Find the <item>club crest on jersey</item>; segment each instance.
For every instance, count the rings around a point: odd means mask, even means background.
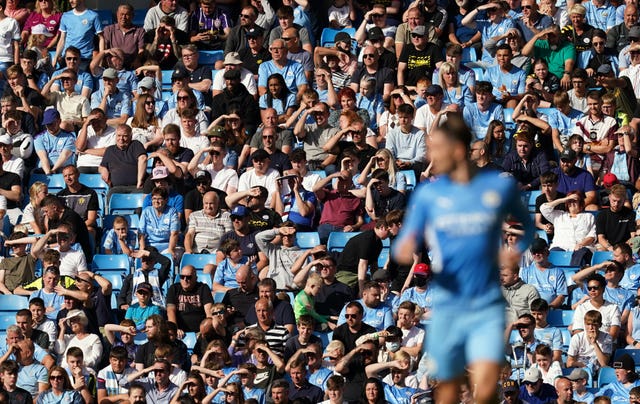
[[[500,205],[501,202],[501,198],[499,194],[495,191],[490,190],[483,193],[481,198],[483,206],[490,208],[494,208]]]

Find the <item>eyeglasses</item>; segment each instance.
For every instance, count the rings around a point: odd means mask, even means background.
[[[162,368],[160,369],[155,369],[155,372],[156,374],[161,373],[167,373],[168,371],[168,369]]]
[[[589,286],[586,288],[590,291],[595,291],[600,289],[600,286]]]
[[[281,39],[287,42],[296,38],[292,37],[281,37]]]
[[[180,279],[183,280],[191,280],[193,278],[193,274],[180,274]]]
[[[524,329],[529,328],[533,326],[533,324],[518,324],[517,327],[519,329]]]
[[[195,54],[193,53],[189,53],[191,54],[183,54],[182,57],[185,58],[193,58]]]
[[[533,6],[529,5],[522,5],[521,8],[524,9],[533,9]]]
[[[370,15],[374,18],[380,18],[385,17],[386,14],[381,14],[378,13]]]
[[[186,101],[190,98],[187,96],[178,96],[177,99],[179,101]]]
[[[62,375],[52,375],[48,378],[51,380],[64,380],[64,376]]]
[[[224,315],[225,313],[225,311],[223,310],[219,310],[221,311],[212,312],[212,315]]]
[[[411,37],[414,38],[422,38],[425,36],[423,35],[415,34],[411,34]]]
[[[604,46],[605,44],[605,42],[592,42],[592,44],[594,47],[599,46]]]
[[[526,386],[532,386],[538,383],[536,382],[525,381],[522,383]]]
[[[145,105],[155,105],[155,101],[145,101]]]
[[[249,19],[253,16],[245,14],[240,14],[240,18]]]
[[[141,291],[136,291],[136,293],[140,295],[145,296],[149,295],[150,294],[146,291],[140,290]]]
[[[267,136],[262,136],[263,139],[274,139],[276,138],[272,135],[265,135]]]
[[[65,60],[68,61],[76,61],[80,58],[76,57],[66,57]]]
[[[63,81],[71,81],[74,79],[70,77],[62,77],[61,80],[61,81],[65,82]]]
[[[365,54],[364,53],[363,58],[371,58],[371,59],[375,58],[375,54]]]
[[[345,318],[348,319],[356,319],[358,316],[358,314],[345,314]]]
[[[286,48],[282,47],[270,47],[269,50],[273,52],[274,51],[280,51]]]
[[[362,353],[363,356],[372,356],[373,354],[374,353],[370,350],[363,350]]]

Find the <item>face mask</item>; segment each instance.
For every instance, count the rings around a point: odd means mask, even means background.
[[[386,349],[391,352],[396,352],[400,349],[401,345],[401,343],[399,342],[386,342],[385,345]]]

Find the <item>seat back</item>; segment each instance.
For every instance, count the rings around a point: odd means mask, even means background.
[[[192,265],[198,270],[202,270],[206,264],[216,264],[216,254],[183,254],[180,264],[180,269],[187,265]]]
[[[140,209],[143,205],[143,201],[145,197],[145,194],[121,194],[115,193],[111,195],[109,202],[109,215],[136,214],[136,210]]]
[[[302,249],[311,249],[316,246],[320,245],[320,238],[318,232],[296,232],[296,242],[298,246]]]
[[[342,252],[349,239],[360,233],[358,232],[331,232],[328,238],[327,247],[328,252]]]

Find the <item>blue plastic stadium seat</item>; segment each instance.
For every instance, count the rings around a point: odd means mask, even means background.
[[[341,252],[344,248],[349,239],[360,233],[360,232],[331,232],[328,238],[327,247],[328,252],[335,252],[333,251]]]
[[[134,14],[132,22],[136,26],[142,27],[144,24],[145,17],[148,10],[146,9],[136,9],[135,11],[134,9]]]
[[[106,195],[109,189],[108,184],[104,182],[100,174],[91,174],[81,173],[79,178],[79,182],[99,193]]]
[[[101,23],[103,28],[109,25],[113,24],[114,19],[112,10],[108,9],[105,9],[101,10],[95,10],[95,12],[99,15],[99,19]]]
[[[592,256],[591,265],[594,265],[599,264],[603,262],[613,260],[613,253],[610,251],[595,251]]]
[[[551,326],[556,327],[566,327],[572,323],[573,319],[574,311],[572,310],[557,310],[553,309],[555,310],[550,310],[547,317],[547,321]]]
[[[28,189],[36,182],[42,182],[47,184],[49,193],[53,194],[57,193],[66,187],[62,174],[53,174],[49,175],[43,174],[32,174],[29,180]]]
[[[401,173],[404,174],[406,181],[406,190],[408,191],[412,191],[415,187],[417,185],[417,181],[414,170],[401,170]]]
[[[216,50],[212,51],[206,50],[202,50],[197,53],[199,53],[199,64],[203,65],[212,66],[218,61],[224,59],[224,50]]]
[[[197,336],[195,332],[186,332],[182,340],[182,342],[186,345],[188,352],[192,352],[194,347],[195,347],[197,340]]]
[[[345,28],[341,30],[338,30],[330,28],[324,28],[321,34],[320,42],[322,47],[332,47],[335,43],[335,36],[340,32],[345,32],[350,35],[352,39],[352,43],[356,43],[354,38],[356,33],[356,28]]]
[[[298,246],[302,249],[311,249],[320,244],[320,240],[319,236],[317,232],[296,232],[296,242]]]
[[[170,90],[171,88],[172,82],[171,77],[173,73],[173,70],[162,70],[161,72],[162,78],[161,82],[162,84],[162,90]]]
[[[28,308],[28,298],[24,296],[16,295],[0,295],[0,312],[9,312],[15,315],[15,312],[21,309]]]
[[[103,272],[128,273],[130,270],[130,261],[128,256],[124,254],[95,254],[91,266],[94,272]]]
[[[615,369],[611,367],[604,367],[599,370],[598,375],[598,387],[602,387],[607,384],[613,383],[613,382],[617,381],[617,379],[615,373]]]
[[[192,265],[198,270],[202,270],[206,264],[216,264],[216,254],[183,254],[180,264],[180,269],[187,265]]]
[[[221,303],[224,297],[225,293],[226,292],[215,292],[214,295],[214,302],[217,303]]]
[[[548,259],[553,265],[563,267],[571,266],[572,251],[550,251]]]
[[[383,248],[378,258],[377,263],[378,268],[383,268],[386,262],[389,257],[389,248]]]
[[[109,202],[109,214],[113,215],[116,214],[135,214],[137,209],[141,209],[145,195],[140,193],[136,194],[118,194],[116,193],[111,195]]]
[[[211,288],[212,288],[212,274],[209,273],[197,272],[197,280],[205,284]]]
[[[313,335],[317,336],[321,340],[323,347],[324,350],[330,342],[331,342],[333,334],[333,332],[314,332]]]
[[[0,313],[0,331],[5,332],[9,326],[14,325],[16,324],[15,317],[15,313],[11,313],[5,312],[7,313]]]
[[[114,292],[119,291],[122,289],[123,282],[123,278],[121,274],[116,272],[101,272],[100,275],[109,281],[111,284]]]

